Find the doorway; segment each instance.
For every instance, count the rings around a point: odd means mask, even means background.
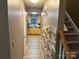
[[[17,0],[8,0],[8,10],[9,24],[10,40],[11,59],[24,59],[22,58],[27,59],[54,59],[56,55],[56,37],[58,24],[59,10],[59,4],[60,0],[23,0],[25,1]],[[24,32],[27,32],[26,33],[25,38],[24,36]],[[24,19],[27,22],[25,23],[24,24]],[[26,27],[25,31],[24,30],[25,26]]]
[[[40,35],[41,33],[41,15],[37,14],[28,14],[26,21],[27,21],[27,35]]]

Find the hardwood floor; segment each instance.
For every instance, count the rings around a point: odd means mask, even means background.
[[[25,44],[25,52],[24,59],[43,59],[41,49],[41,40],[40,42],[41,36],[37,35],[39,36],[31,35],[29,37],[28,35],[27,46]]]

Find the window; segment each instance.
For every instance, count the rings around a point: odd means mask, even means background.
[[[37,23],[37,16],[36,15],[32,15],[31,18],[31,23],[32,27],[36,27]]]

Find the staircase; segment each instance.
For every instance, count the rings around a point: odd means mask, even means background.
[[[60,37],[62,38],[63,46],[65,50],[65,54],[64,52],[65,55],[64,57],[66,57],[63,59],[79,59],[77,58],[79,55],[78,56],[79,52],[79,34],[78,30],[76,26],[66,11],[65,16],[65,18],[64,23],[67,29],[68,30],[63,32],[62,30],[60,33]]]

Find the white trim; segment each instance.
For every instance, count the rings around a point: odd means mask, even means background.
[[[70,20],[74,26],[77,31],[79,32],[79,31],[77,27],[69,15],[67,11],[65,11],[65,12],[67,16]]]

